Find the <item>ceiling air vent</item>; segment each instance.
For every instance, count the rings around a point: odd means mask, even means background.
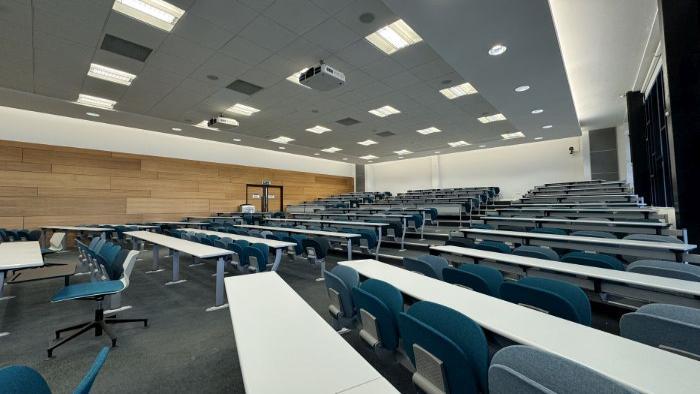
[[[349,117],[347,118],[342,119],[335,121],[338,123],[342,125],[349,126],[360,123],[361,122],[357,120]]]
[[[246,95],[252,95],[263,89],[263,88],[254,84],[238,79],[227,86],[227,88]]]
[[[377,136],[385,137],[389,137],[394,135],[396,134],[390,131],[384,131],[382,132],[376,133]]]
[[[146,60],[151,53],[153,49],[113,36],[106,33],[100,49],[110,52],[136,60],[142,62]]]

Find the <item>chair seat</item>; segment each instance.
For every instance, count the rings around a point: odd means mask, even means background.
[[[113,294],[117,293],[124,289],[124,284],[119,280],[113,280],[109,281],[103,281],[83,283],[67,286],[62,289],[50,299],[53,302],[58,302],[67,300]]]

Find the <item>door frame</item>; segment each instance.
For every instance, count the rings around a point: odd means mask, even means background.
[[[283,213],[285,208],[284,203],[284,186],[280,185],[264,184],[246,184],[246,204],[249,204],[248,198],[249,194],[248,191],[249,187],[256,187],[262,188],[261,205],[261,211],[264,212],[269,210],[268,201],[268,197],[269,188],[278,188],[280,191],[280,204],[281,210]]]

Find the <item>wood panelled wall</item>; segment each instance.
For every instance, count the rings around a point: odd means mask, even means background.
[[[5,141],[0,141],[0,228],[34,228],[46,225],[61,225],[103,223],[121,223],[160,220],[176,220],[188,215],[207,216],[218,211],[237,211],[239,205],[245,203],[245,184],[260,184],[264,178],[271,180],[273,185],[284,185],[284,205],[353,190],[353,178],[282,170],[176,159]]]

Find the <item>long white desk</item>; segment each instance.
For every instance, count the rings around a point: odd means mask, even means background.
[[[537,215],[547,217],[580,218],[588,217],[595,218],[606,218],[618,220],[623,219],[648,220],[653,219],[657,219],[659,215],[657,210],[649,208],[642,208],[622,207],[616,208],[612,207],[608,208],[566,208],[546,207],[532,206],[534,207],[521,206],[523,207],[503,208],[497,208],[493,211],[488,211],[487,215],[492,212],[499,216],[530,216]]]
[[[321,225],[321,228],[324,224],[329,225],[336,225],[362,227],[370,227],[376,229],[378,233],[377,245],[375,249],[375,255],[378,259],[382,239],[383,227],[387,227],[388,223],[364,222],[342,221],[328,220],[298,219],[268,218],[266,221],[271,222],[298,223],[302,224],[305,223],[316,223]],[[304,215],[311,215],[309,214],[301,214]],[[404,229],[404,235],[405,233],[405,227]],[[403,236],[402,241],[403,243]]]
[[[45,226],[41,227],[42,235],[42,239],[47,239],[45,232],[47,230],[55,231],[74,232],[89,232],[100,233],[100,237],[104,240],[106,240],[106,233],[116,230],[113,228],[93,227],[79,226]]]
[[[276,273],[268,272],[252,275],[231,277],[224,279],[236,346],[246,393],[260,394],[299,393],[311,394],[346,393],[399,393],[396,389],[385,379],[282,279]],[[265,297],[251,297],[250,294],[265,294]],[[284,301],[283,306],[273,300]]]
[[[697,393],[700,382],[700,362],[563,319],[450,284],[374,260],[357,260],[338,263],[357,270],[362,276],[381,280],[391,284],[413,299],[435,302],[456,310],[471,318],[483,328],[516,342],[549,352],[586,366],[608,377],[645,393]]]
[[[472,239],[493,240],[528,245],[547,246],[553,248],[558,248],[633,256],[644,258],[665,260],[686,261],[689,257],[688,252],[696,248],[695,244],[683,244],[617,239],[547,234],[515,231],[462,228],[458,230],[463,232],[465,236]]]
[[[365,209],[368,207],[373,209],[384,208],[388,209],[397,208],[433,208],[437,209],[439,215],[458,215],[460,223],[462,223],[463,214],[467,214],[471,220],[471,210],[467,211],[462,203],[437,203],[415,202],[406,202],[408,203],[401,202],[395,203],[383,201],[378,203],[367,203],[359,204],[361,209]]]
[[[510,254],[500,253],[450,245],[430,246],[431,252],[441,255],[454,262],[476,262],[496,268],[502,271],[519,277],[530,276],[544,277],[566,281],[601,295],[601,301],[605,301],[605,295],[613,294],[647,302],[668,303],[700,308],[700,282],[696,282],[643,274],[548,260]],[[468,259],[459,259],[464,256]]]
[[[6,242],[0,243],[0,301],[7,300],[15,297],[3,295],[6,272],[10,271],[43,266],[44,263],[39,242],[35,241],[27,241],[25,242],[18,241],[14,242]],[[9,335],[9,332],[0,332],[0,337]]]
[[[175,221],[162,221],[158,222],[152,222],[159,225],[174,226],[193,226],[198,227],[200,228],[204,226],[209,225],[209,223],[203,222]]]
[[[179,278],[179,262],[180,252],[185,253],[201,259],[217,258],[216,277],[215,306],[207,309],[209,311],[222,308],[227,306],[224,302],[224,289],[223,285],[225,262],[224,257],[235,253],[229,250],[223,249],[160,234],[146,231],[131,231],[124,234],[153,244],[153,272],[159,272],[159,245],[171,250],[172,260],[172,281],[165,284],[175,284],[185,282]]]
[[[635,203],[640,200],[637,195],[623,194],[588,195],[560,194],[539,194],[530,197],[526,196],[519,198],[523,202],[554,202],[558,203],[594,201],[595,202],[622,202]]]
[[[281,261],[284,250],[290,247],[295,247],[296,243],[253,237],[207,230],[203,230],[182,228],[181,230],[190,233],[200,233],[210,235],[215,235],[221,238],[229,238],[233,240],[244,240],[250,243],[260,243],[265,244],[275,251],[275,259],[273,263],[272,271],[277,271]]]
[[[509,225],[510,226],[519,226],[531,228],[558,228],[576,231],[582,230],[599,231],[627,234],[663,234],[665,230],[669,228],[669,224],[665,222],[621,221],[622,220],[611,221],[588,219],[579,219],[575,220],[562,218],[511,217],[495,216],[486,215],[481,217],[482,223],[493,225],[497,230],[499,226]]]
[[[619,208],[622,207],[637,208],[647,206],[643,203],[639,202],[561,202],[557,203],[539,202],[526,203],[518,202],[511,202],[510,207],[539,207],[562,208],[606,208],[615,207]]]

